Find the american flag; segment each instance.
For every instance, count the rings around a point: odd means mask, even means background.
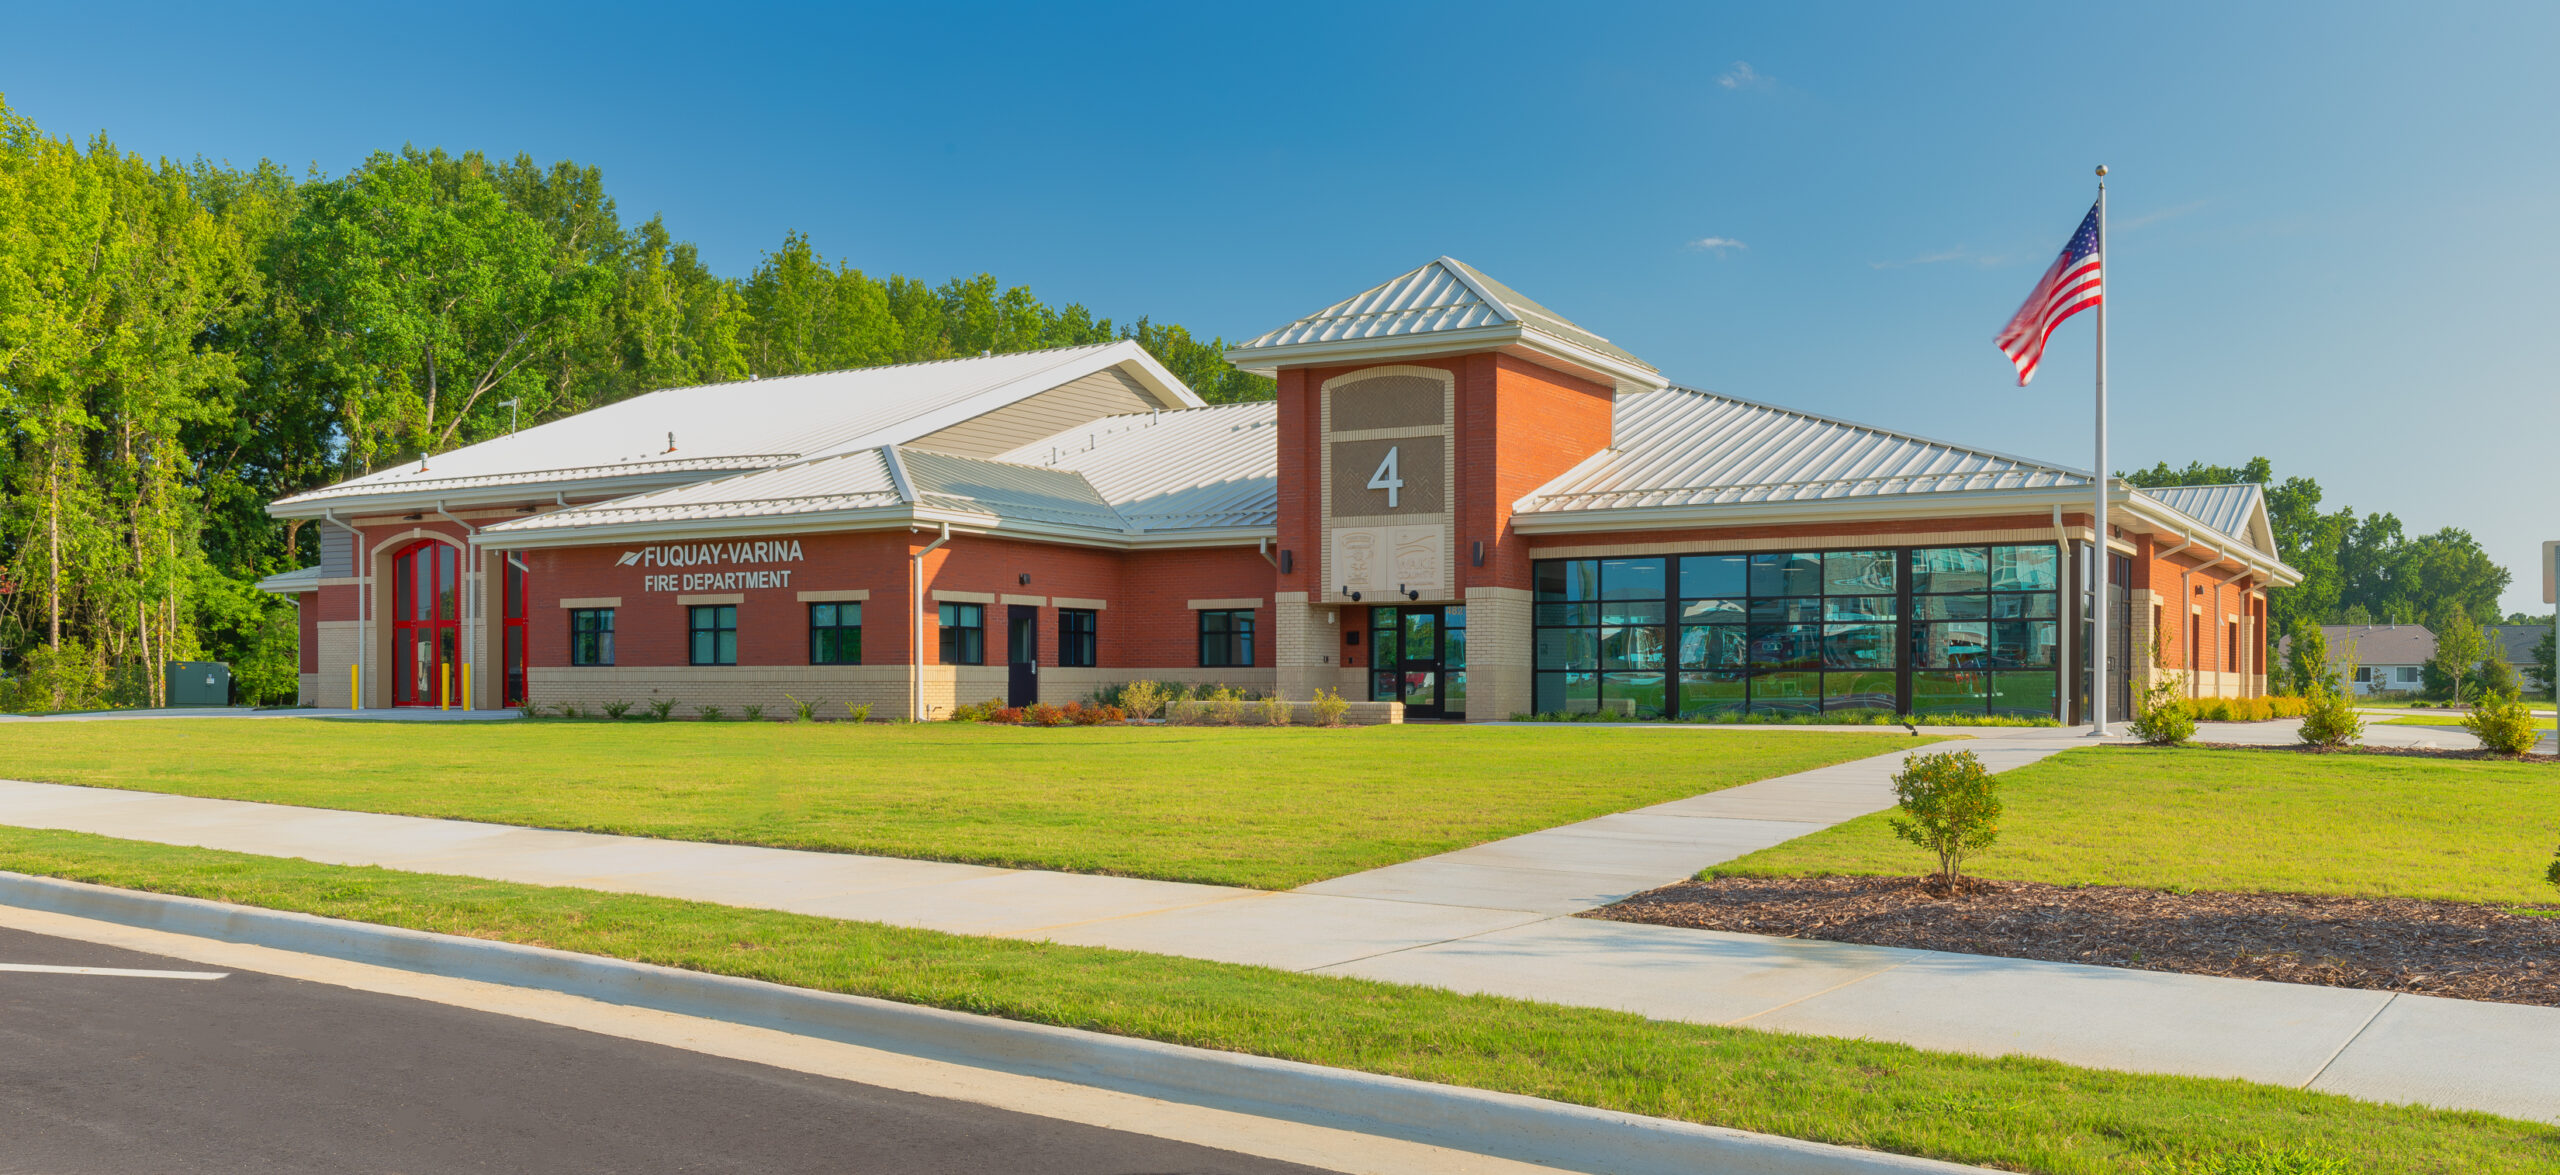
[[[1995,342],[2017,367],[2020,387],[2028,384],[2040,363],[2048,337],[2065,319],[2103,302],[2103,280],[2098,209],[2095,205]]]

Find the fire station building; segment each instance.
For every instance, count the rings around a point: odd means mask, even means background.
[[[2111,488],[2110,532],[2094,534],[2092,473],[1671,384],[1641,358],[1446,256],[1232,349],[1231,361],[1277,379],[1277,401],[1209,406],[1132,342],[662,390],[271,503],[269,512],[319,525],[320,565],[266,581],[301,601],[304,702],[322,707],[646,703],[783,710],[794,697],[840,717],[846,702],[928,719],[965,700],[1066,701],[1130,679],[1223,683],[1300,700],[1325,687],[1416,719],[1498,720],[1529,712],[1608,711],[1639,718],[1860,709],[2050,715],[2077,722],[2089,703],[2093,557],[2111,559],[2110,713],[2163,672],[2199,695],[2254,696],[2266,685],[2266,589],[2299,580],[2278,558],[2258,487]]]

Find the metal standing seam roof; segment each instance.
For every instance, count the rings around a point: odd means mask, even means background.
[[[1454,258],[1443,256],[1414,270],[1233,348],[1231,354],[1314,343],[1394,338],[1517,324],[1649,371],[1655,370],[1641,359]]]
[[[973,399],[1057,370],[1060,383],[1084,373],[1064,374],[1061,369],[1105,367],[1130,361],[1161,370],[1133,341],[692,386],[654,391],[430,457],[278,500],[275,505],[323,504],[332,499],[400,493],[439,492],[688,471],[712,473],[766,467],[843,448],[902,442],[957,422],[944,419]],[[1168,374],[1161,374],[1178,398],[1193,398]]]
[[[2090,473],[1678,386],[1659,391],[1623,394],[1617,400],[1611,446],[1520,500],[1515,509],[1524,514],[1630,508],[1798,501],[1865,496],[2092,485]]]
[[[2202,486],[2142,487],[2135,492],[2159,502],[2223,534],[2249,542],[2252,546],[2263,547],[2272,535],[2262,534],[2256,523],[2263,496],[2262,487],[2254,484],[2225,484]],[[2261,550],[2265,554],[2274,555],[2273,550]]]
[[[1251,528],[1277,525],[1277,405],[1269,400],[1181,411],[1109,417],[999,456],[998,460],[1051,467],[1078,473],[1135,528],[1144,531],[1209,528]]]
[[[484,529],[492,535],[510,536],[626,526],[772,518],[904,507],[1130,534],[1192,529],[1270,526],[1276,519],[1276,404],[1258,403],[1105,418],[989,461],[896,445],[810,459],[771,469],[503,522]],[[893,453],[908,481],[903,494],[889,463]]]

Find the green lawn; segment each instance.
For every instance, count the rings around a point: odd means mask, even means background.
[[[2450,713],[2423,713],[2407,716],[2381,719],[2380,723],[2386,725],[2458,726],[2462,725],[2462,715]],[[2555,728],[2555,719],[2541,718],[2535,721],[2540,729],[2549,730]]]
[[[2059,883],[2406,897],[2542,904],[2560,897],[2542,879],[2560,835],[2560,768],[2545,764],[2263,751],[2106,747],[2071,751],[1999,776],[2006,807],[1998,845],[1967,863],[1968,871],[1986,877]],[[1884,812],[1818,832],[1709,870],[1719,875],[1915,874],[1934,868],[1934,859],[1892,837]]]
[[[1468,1086],[1776,1134],[2058,1175],[2161,1172],[2271,1146],[2338,1158],[2360,1172],[2515,1173],[2560,1168],[2560,1130],[2493,1116],[2377,1105],[2283,1087],[2235,1081],[2124,1074],[2019,1058],[1986,1059],[1878,1043],[1649,1020],[1637,1015],[1137,953],[948,934],[672,900],[305,862],[57,832],[0,828],[0,869],[597,954],[991,1015]]]
[[[1908,734],[1400,726],[1334,730],[1306,728],[1024,728],[967,724],[894,725],[605,722],[396,723],[291,719],[14,723],[0,728],[0,777],[557,828],[1284,888],[1544,828],[1918,744]]]

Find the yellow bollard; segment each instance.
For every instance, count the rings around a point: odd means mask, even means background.
[[[352,662],[349,667],[349,708],[353,710],[361,710],[360,691],[360,665]]]
[[[439,711],[449,708],[452,682],[452,667],[448,665],[439,668],[439,693],[437,702]]]
[[[471,679],[472,675],[472,663],[466,662],[461,665],[461,680],[462,686],[460,698],[460,708],[465,711],[469,711],[473,708],[472,701]]]

